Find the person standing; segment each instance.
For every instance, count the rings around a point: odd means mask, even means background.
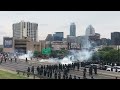
[[[56,71],[54,75],[55,79],[57,79],[57,73]]]
[[[26,57],[26,63],[28,61]]]
[[[28,67],[27,72],[28,72],[27,75],[29,78],[30,68],[31,67]]]
[[[83,78],[86,78],[86,68],[84,66],[83,74]]]
[[[58,79],[61,79],[61,73],[59,71],[58,75]]]
[[[52,71],[50,71],[50,78],[52,78]]]
[[[65,79],[65,74],[63,74],[63,79]]]
[[[76,79],[76,76],[74,76],[74,79]]]
[[[34,66],[31,67],[31,71],[34,75]]]
[[[5,57],[5,61],[6,63],[6,59]]]
[[[72,79],[72,76],[70,74],[69,79]]]
[[[11,57],[11,61],[12,63],[12,59]]]
[[[39,75],[40,74],[39,71],[39,65],[37,68],[37,74]]]
[[[15,62],[17,62],[17,58],[15,56]]]

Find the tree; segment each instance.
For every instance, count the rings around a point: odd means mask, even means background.
[[[32,56],[37,57],[38,57],[39,53],[38,51],[34,51],[34,55]]]
[[[100,51],[109,51],[115,49],[112,47],[105,47],[99,50]]]

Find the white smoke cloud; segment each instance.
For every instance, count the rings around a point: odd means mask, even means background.
[[[57,63],[66,64],[70,64],[76,61],[80,61],[80,62],[89,60],[92,56],[94,52],[95,51],[91,50],[92,45],[91,44],[89,40],[87,39],[89,38],[85,38],[84,46],[83,46],[81,50],[72,50],[68,51],[70,52],[70,54],[62,59],[55,58],[43,59],[39,60],[40,63],[46,62],[47,63],[52,63],[56,64]],[[33,55],[34,54],[30,51],[28,51],[28,53],[18,57],[20,58],[18,59],[26,59],[26,57],[29,61],[30,59]]]
[[[20,59],[24,59],[24,61],[27,57],[27,60],[31,60],[31,57],[33,57],[33,52],[31,51],[27,51],[27,54],[24,54],[17,57]]]

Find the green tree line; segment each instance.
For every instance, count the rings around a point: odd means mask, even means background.
[[[106,47],[100,50],[97,51],[99,52],[95,52],[92,57],[92,60],[95,61],[99,60],[105,62],[111,62],[109,63],[114,62],[120,62],[120,54],[119,50],[117,50],[111,47]]]

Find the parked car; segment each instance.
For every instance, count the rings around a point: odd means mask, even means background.
[[[94,67],[95,66],[97,66],[97,69],[100,69],[100,65],[98,64],[90,64]]]

